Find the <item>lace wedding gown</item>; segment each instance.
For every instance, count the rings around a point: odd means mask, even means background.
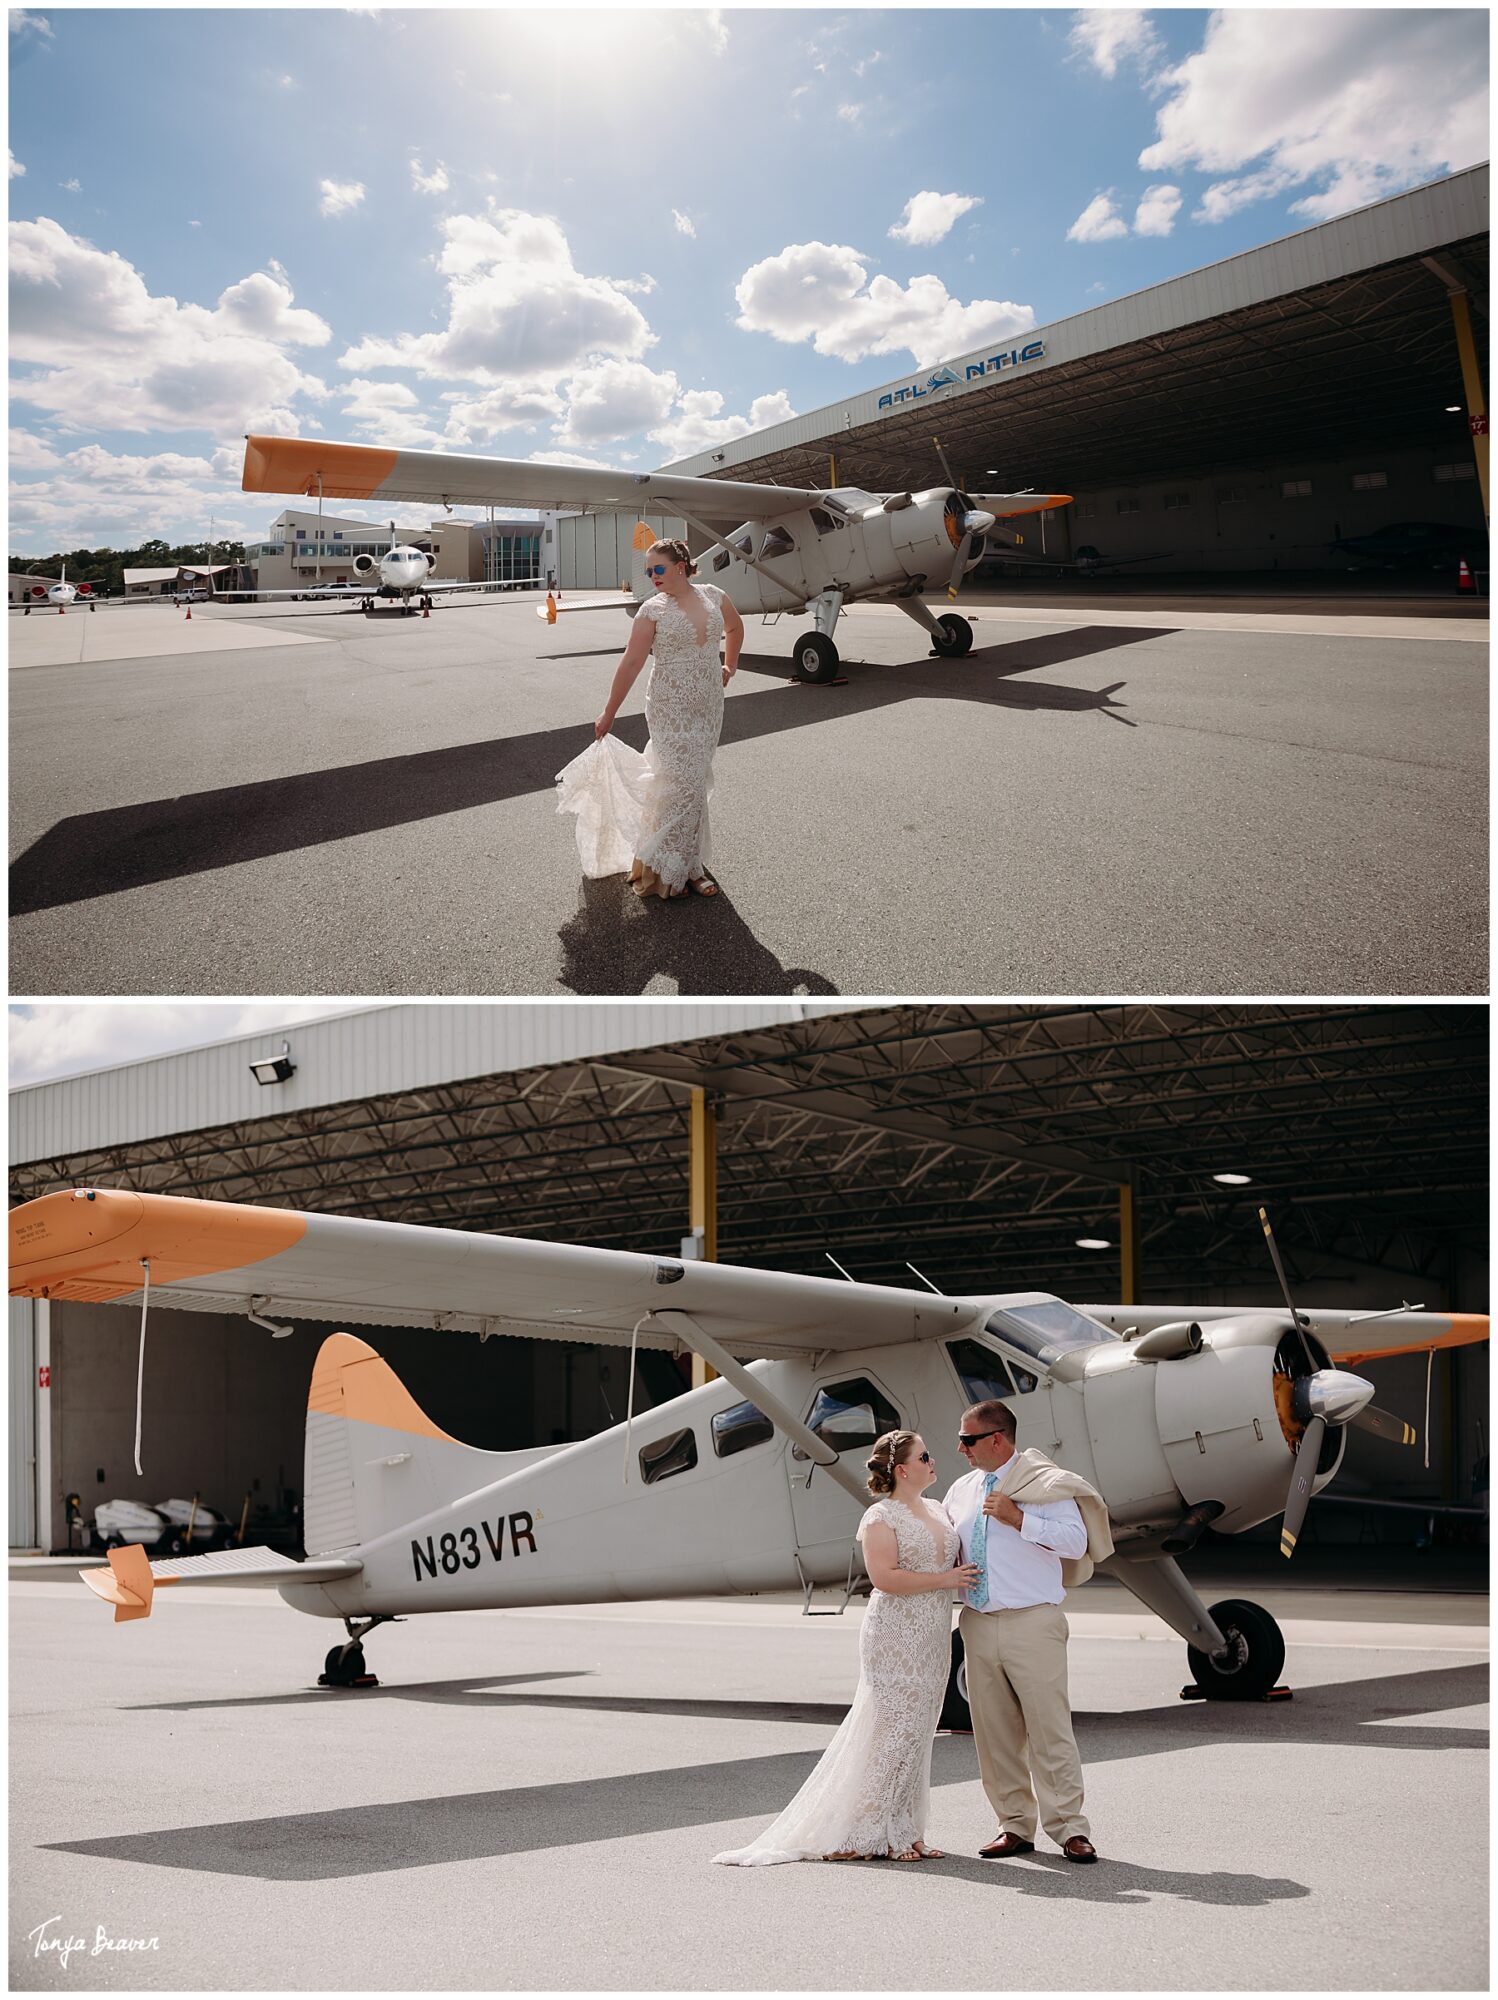
[[[814,1859],[845,1851],[878,1856],[903,1853],[924,1836],[929,1804],[932,1744],[949,1674],[952,1595],[944,1590],[897,1596],[875,1589],[870,1598],[860,1637],[860,1679],[853,1705],[806,1783],[780,1815],[749,1847],[715,1855],[717,1863],[751,1866]],[[900,1502],[884,1499],[867,1509],[862,1523],[881,1522],[894,1528],[900,1569],[928,1573],[951,1568],[958,1556],[958,1533],[949,1525],[934,1531]]]
[[[663,591],[648,599],[638,615],[655,621],[653,660],[644,701],[650,738],[645,755],[649,771],[630,875],[642,894],[675,893],[707,866],[710,853],[708,806],[711,788],[712,760],[721,729],[724,701],[720,647],[723,635],[722,592],[711,585],[691,585],[706,617],[706,636],[700,643],[688,613]]]

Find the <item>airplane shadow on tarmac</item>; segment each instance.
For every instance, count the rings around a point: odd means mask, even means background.
[[[49,1850],[263,1880],[320,1881],[720,1824],[731,1841],[752,1835],[756,1819],[777,1815],[817,1761],[818,1749],[562,1783],[477,1792],[48,1844]],[[1075,1719],[1084,1765],[1226,1743],[1470,1750],[1487,1743],[1487,1732],[1463,1727],[1390,1727],[1396,1718],[1476,1705],[1487,1699],[1487,1669],[1466,1665],[1309,1688],[1290,1704],[1184,1704],[1136,1713],[1080,1712]],[[1082,1871],[1047,1853],[996,1865],[953,1855],[921,1866],[1015,1892],[1130,1905],[1164,1894],[1214,1905],[1257,1907],[1310,1895],[1307,1885],[1285,1878],[1217,1871],[1199,1874],[1141,1866],[1106,1853],[1097,1868]],[[841,1721],[841,1705],[726,1702],[490,1692],[504,1676],[380,1690],[387,1697],[774,1720]],[[932,1787],[976,1782],[975,1755],[969,1738],[941,1737],[934,1745]],[[166,1710],[255,1706],[328,1697],[309,1690],[306,1694],[143,1705]],[[368,1693],[334,1698],[331,1709],[379,1698]],[[1108,1844],[1127,1845],[1127,1828],[1117,1828]]]
[[[11,912],[16,916],[547,791],[585,741],[585,724],[562,727],[77,814],[58,822],[20,854],[10,868]],[[741,658],[740,669],[784,682],[778,690],[728,702],[725,711],[723,746],[908,701],[957,700],[991,707],[1101,714],[1120,722],[1119,681],[1101,690],[1014,681],[1012,677],[1169,634],[1172,628],[1100,626],[1053,633],[975,649],[965,660],[869,667],[866,677],[834,690],[786,680],[787,662],[757,655]],[[636,714],[616,725],[620,739],[642,749],[647,736],[644,716]],[[714,991],[791,989],[760,985],[742,988],[717,986]]]

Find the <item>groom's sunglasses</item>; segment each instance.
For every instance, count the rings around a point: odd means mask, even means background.
[[[960,1432],[956,1440],[960,1448],[969,1448],[985,1438],[1000,1434],[996,1429],[984,1432],[968,1435]]]

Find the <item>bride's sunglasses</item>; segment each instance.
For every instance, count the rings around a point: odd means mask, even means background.
[[[645,575],[657,578],[663,578],[667,570],[667,565],[663,564],[647,565],[645,569]]]

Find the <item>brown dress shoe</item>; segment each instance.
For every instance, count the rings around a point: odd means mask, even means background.
[[[1061,1851],[1068,1860],[1080,1863],[1089,1863],[1097,1861],[1098,1857],[1095,1849],[1090,1841],[1084,1836],[1077,1835],[1070,1838],[1063,1844]]]
[[[978,1852],[981,1858],[1003,1858],[1035,1852],[1035,1843],[1006,1830],[993,1841],[980,1848]]]

